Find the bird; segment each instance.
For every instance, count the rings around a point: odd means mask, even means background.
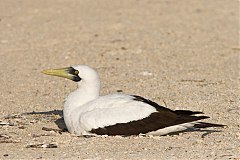
[[[41,72],[48,75],[61,77],[69,79],[77,83],[77,89],[70,93],[65,100],[63,107],[63,118],[68,131],[72,134],[80,136],[86,136],[103,135],[114,136],[118,135],[123,136],[132,136],[141,134],[146,135],[159,136],[182,132],[192,129],[200,130],[200,128],[217,127],[222,127],[226,125],[203,122],[198,121],[209,118],[211,117],[197,114],[202,114],[204,112],[187,110],[173,110],[158,104],[148,99],[141,96],[121,93],[117,93],[100,96],[100,79],[96,70],[86,65],[73,65],[73,66],[65,68],[44,70]]]

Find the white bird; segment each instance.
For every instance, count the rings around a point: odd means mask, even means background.
[[[142,134],[157,135],[164,135],[175,132],[183,131],[192,128],[221,127],[225,125],[200,122],[195,122],[199,120],[209,118],[208,116],[195,116],[195,114],[202,114],[202,112],[186,110],[172,110],[159,105],[154,102],[139,96],[120,93],[113,94],[102,96],[99,95],[100,87],[100,80],[97,72],[93,69],[85,65],[77,65],[67,68],[47,70],[41,71],[45,74],[67,78],[73,80],[78,84],[78,88],[73,92],[69,94],[65,101],[63,112],[64,120],[67,128],[70,133],[78,135],[124,135],[126,136]]]

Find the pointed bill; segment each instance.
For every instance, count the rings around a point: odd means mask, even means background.
[[[42,73],[49,75],[55,76],[62,77],[73,80],[74,75],[72,74],[71,73],[72,68],[70,67],[66,68],[56,69],[44,70],[43,69]]]

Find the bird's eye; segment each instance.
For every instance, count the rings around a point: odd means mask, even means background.
[[[75,75],[78,75],[79,71],[75,70],[74,74],[75,72]]]

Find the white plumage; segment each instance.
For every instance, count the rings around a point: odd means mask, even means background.
[[[185,111],[181,110],[174,111],[161,106],[147,99],[137,96],[129,95],[120,93],[103,96],[99,96],[100,86],[100,80],[96,71],[88,66],[82,65],[78,65],[72,67],[60,69],[42,71],[46,74],[67,78],[77,82],[78,88],[66,98],[63,111],[65,123],[69,132],[74,134],[81,135],[103,134],[114,135],[136,135],[141,133],[145,134],[162,135],[185,130],[192,127],[200,128],[213,127],[222,127],[223,125],[200,122],[194,122],[198,120],[208,118],[207,116],[193,116],[194,114],[198,114],[202,112]]]
[[[67,121],[72,121],[72,125],[67,124],[67,126],[72,133],[81,134],[82,130],[78,127],[81,126],[86,131],[90,131],[93,129],[102,128],[106,126],[110,126],[119,123],[127,123],[131,121],[135,121],[149,116],[152,112],[157,112],[157,109],[142,102],[134,101],[132,97],[128,95],[122,94],[114,94],[112,95],[102,96],[79,107],[75,108],[66,118],[67,112],[65,108],[69,108],[65,102],[64,108],[64,118]]]

